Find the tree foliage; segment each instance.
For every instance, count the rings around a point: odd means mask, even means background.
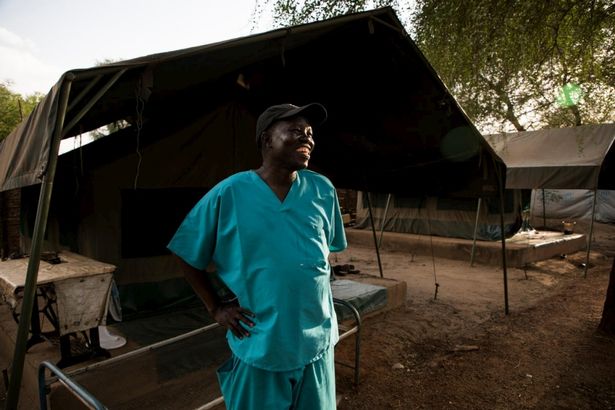
[[[34,108],[45,95],[38,93],[25,96],[10,91],[10,82],[0,82],[0,141],[11,133]]]
[[[470,2],[455,0],[444,2],[433,0],[421,0],[413,19],[417,42],[453,93],[474,120],[482,124],[499,124],[498,129],[514,129],[519,131],[546,127],[569,126],[610,121],[615,117],[615,4],[605,0],[563,0],[546,2],[539,0],[478,0]]]
[[[257,0],[254,20],[257,20],[262,14],[268,10],[272,11],[276,27],[294,25],[327,19],[336,16],[363,11],[365,10],[379,7],[390,6],[397,8],[402,8],[411,3],[407,0],[306,0],[302,1],[280,0]]]
[[[385,5],[393,6],[422,51],[469,116],[483,131],[524,130],[614,121],[615,115],[615,6],[610,0],[556,0],[547,2],[539,0],[456,0],[378,1],[260,0],[257,11],[270,7],[279,26],[308,22]]]

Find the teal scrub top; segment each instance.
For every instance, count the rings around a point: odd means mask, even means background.
[[[234,354],[243,361],[253,366],[272,371],[286,371],[300,368],[318,359],[329,346],[338,340],[337,320],[333,306],[330,282],[329,253],[345,250],[346,240],[336,192],[330,181],[325,177],[309,170],[300,170],[284,201],[280,200],[266,183],[253,171],[240,172],[222,181],[206,194],[188,214],[168,246],[170,250],[196,269],[203,270],[213,261],[220,277],[238,298],[239,304],[255,313],[254,327],[249,329],[252,336],[240,339],[227,331],[227,339]]]

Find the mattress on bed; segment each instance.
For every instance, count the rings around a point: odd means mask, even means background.
[[[336,279],[331,281],[331,286],[334,298],[343,300],[350,303],[357,309],[361,316],[374,311],[384,308],[387,304],[387,291],[385,287],[364,283],[346,279]],[[341,305],[335,304],[335,309],[339,320],[342,321],[353,317],[349,309]]]

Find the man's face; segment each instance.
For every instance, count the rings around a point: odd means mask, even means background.
[[[308,121],[304,118],[300,116],[278,121],[272,125],[268,131],[269,136],[266,141],[266,145],[267,154],[274,164],[293,171],[306,168],[315,144],[313,139],[312,128]]]

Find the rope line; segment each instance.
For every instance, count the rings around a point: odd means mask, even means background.
[[[434,300],[437,300],[438,291],[440,286],[437,279],[434,248],[433,245],[433,236],[431,230],[431,220],[427,200],[425,202],[427,215],[428,229],[429,236],[430,240],[430,247],[432,262],[434,281],[435,288],[434,293]]]
[[[142,78],[139,78],[137,85],[135,89],[135,96],[136,104],[135,108],[136,114],[135,122],[136,132],[136,153],[138,158],[133,188],[134,187],[135,191],[137,189],[140,172],[140,168],[142,163],[143,158],[140,149],[140,141],[141,133],[143,125],[143,112],[145,105],[145,101],[142,97],[142,86],[143,88]]]

